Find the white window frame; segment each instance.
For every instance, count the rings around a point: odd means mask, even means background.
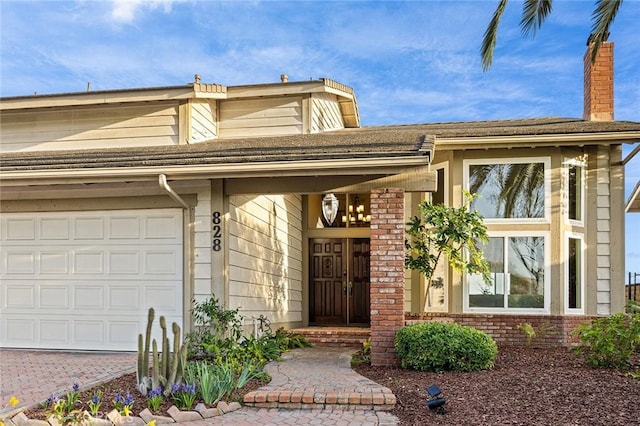
[[[544,240],[544,262],[544,308],[515,308],[503,307],[499,308],[491,307],[469,307],[469,283],[468,274],[465,273],[463,291],[463,313],[483,313],[520,314],[530,314],[534,315],[550,313],[551,287],[551,246],[550,231],[500,231],[498,232],[487,232],[489,238],[501,238],[506,239],[510,237],[542,237]],[[505,301],[508,297],[510,288],[509,281],[505,282],[506,289],[505,294]],[[504,266],[508,265],[508,248],[504,254]]]
[[[584,234],[572,232],[565,232],[564,241],[564,265],[564,313],[570,315],[583,315],[585,311],[585,248]],[[569,239],[575,239],[580,241],[580,263],[578,271],[581,289],[580,294],[580,308],[569,308]]]
[[[444,205],[449,206],[450,201],[449,198],[449,161],[439,163],[430,165],[431,170],[436,171],[443,170],[444,180]]]
[[[469,181],[470,175],[469,170],[469,166],[474,165],[501,164],[517,164],[542,163],[544,168],[544,216],[541,218],[484,218],[485,224],[513,224],[524,223],[547,224],[551,223],[551,161],[550,157],[521,157],[519,158],[495,158],[473,159],[463,160],[463,188],[469,191]]]
[[[580,158],[564,158],[562,171],[563,175],[563,214],[565,223],[574,226],[584,227],[585,213],[586,178],[586,161]],[[581,220],[569,219],[569,201],[570,197],[569,190],[569,167],[574,166],[580,167],[581,178],[580,197],[580,206]]]
[[[444,272],[444,300],[442,306],[434,307],[435,306],[428,307],[425,312],[432,313],[449,312],[449,282],[451,278],[449,273],[450,267],[446,261],[442,260],[437,266],[439,268],[443,268]],[[443,197],[445,206],[449,206],[449,192],[449,161],[431,165],[431,169],[435,171],[443,170],[444,180],[444,186],[443,184],[444,192]],[[429,291],[433,294],[435,290],[432,287]],[[421,280],[424,280],[424,276],[421,274]]]

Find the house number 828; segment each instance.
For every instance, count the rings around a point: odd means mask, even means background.
[[[212,229],[213,234],[212,239],[212,250],[217,252],[221,250],[222,246],[221,237],[222,239],[221,224],[221,214],[218,210],[212,213],[212,222],[213,226]]]

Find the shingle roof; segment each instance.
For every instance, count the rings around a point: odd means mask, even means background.
[[[535,119],[442,123],[368,127],[342,130],[320,134],[232,139],[217,139],[192,145],[102,149],[63,151],[5,153],[0,156],[0,171],[131,167],[274,162],[279,161],[346,159],[367,158],[388,158],[424,155],[423,138],[436,139],[436,150],[440,141],[446,146],[446,138],[470,138],[551,135],[584,134],[612,134],[612,141],[619,132],[630,132],[632,138],[640,139],[640,122],[598,122],[559,118],[541,118]]]

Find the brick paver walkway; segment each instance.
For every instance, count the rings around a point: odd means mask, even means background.
[[[26,407],[36,405],[44,401],[53,393],[61,393],[70,390],[74,382],[79,384],[83,389],[136,370],[137,353],[70,352],[0,349],[0,409],[4,406],[12,394],[20,400],[19,407]]]
[[[291,394],[302,389],[313,393],[313,398],[317,403],[297,406],[284,403],[283,407],[273,408],[247,407],[217,417],[186,423],[173,423],[194,426],[217,425],[241,426],[258,425],[321,425],[325,426],[342,425],[397,425],[398,419],[389,413],[381,410],[383,404],[374,408],[372,395],[383,395],[386,402],[395,401],[395,397],[388,389],[357,374],[350,367],[350,356],[354,349],[317,347],[297,350],[286,353],[281,361],[268,364],[265,370],[273,377],[270,384],[258,390],[255,394],[279,401],[281,394]],[[21,400],[20,407],[36,404],[46,399],[51,393],[69,390],[74,381],[83,387],[107,380],[135,370],[136,353],[113,353],[30,351],[1,349],[0,354],[0,400],[6,402],[11,395],[15,395]],[[354,394],[352,403],[340,405],[326,401],[327,395],[338,395],[342,393]]]

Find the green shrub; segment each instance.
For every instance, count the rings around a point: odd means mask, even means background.
[[[423,371],[476,371],[492,368],[497,354],[497,346],[495,342],[489,335],[474,328],[453,323],[427,322],[419,324],[402,327],[395,336],[395,346],[401,361],[402,368]]]
[[[580,325],[573,332],[579,336],[582,344],[576,348],[577,352],[585,355],[588,362],[595,367],[603,367],[626,368],[630,367],[632,354],[640,347],[640,312],[633,314],[618,313],[608,317],[598,318]]]

